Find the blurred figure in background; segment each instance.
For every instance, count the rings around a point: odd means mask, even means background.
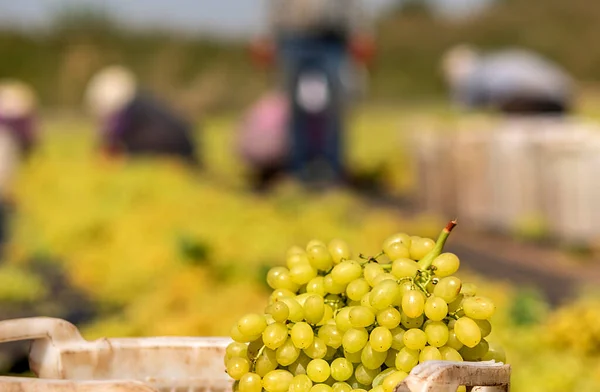
[[[270,0],[269,5],[269,35],[254,42],[252,47],[255,58],[261,65],[277,64],[281,70],[282,86],[290,105],[288,125],[290,148],[289,168],[295,176],[305,181],[322,180],[329,182],[338,182],[346,177],[343,153],[344,145],[343,141],[345,108],[354,84],[347,79],[355,76],[354,70],[367,66],[372,59],[374,50],[373,40],[367,25],[365,16],[358,0]]]
[[[124,67],[118,66],[112,66],[99,71],[89,82],[85,96],[85,100],[89,109],[99,122],[100,126],[102,151],[109,156],[121,155],[138,156],[165,156],[182,158],[185,162],[195,165],[199,165],[199,160],[193,138],[193,126],[175,113],[164,104],[147,93],[141,91],[134,75]]]
[[[449,50],[443,57],[442,66],[445,78],[449,85],[454,102],[463,107],[470,108],[491,108],[505,113],[522,114],[566,114],[573,108],[573,83],[569,75],[557,65],[528,50],[515,48],[485,54],[481,54],[468,45],[459,45]]]
[[[37,138],[37,129],[36,114],[37,104],[36,95],[30,86],[20,81],[14,80],[1,80],[0,85],[0,252],[8,237],[8,222],[11,210],[14,206],[14,200],[12,196],[12,184],[21,161],[27,158],[33,149]]]
[[[289,140],[286,126],[289,116],[289,104],[286,96],[281,91],[271,91],[260,98],[258,102],[253,105],[244,116],[240,125],[236,146],[237,152],[252,173],[252,183],[256,190],[265,191],[281,173],[285,171],[286,160],[289,155]]]

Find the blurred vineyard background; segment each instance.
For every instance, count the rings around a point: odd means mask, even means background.
[[[243,313],[262,310],[268,294],[264,279],[267,266],[283,264],[286,249],[316,238],[327,240],[338,237],[350,242],[355,253],[374,254],[387,235],[400,231],[433,238],[448,217],[416,213],[412,208],[395,208],[344,189],[315,195],[285,181],[269,196],[252,194],[243,178],[244,169],[231,152],[240,110],[253,101],[272,82],[271,75],[258,73],[250,65],[244,42],[220,41],[162,31],[130,31],[118,18],[99,9],[77,7],[57,14],[50,30],[39,33],[0,28],[0,76],[18,77],[32,84],[40,94],[44,110],[43,132],[40,147],[21,170],[14,195],[19,202],[14,216],[12,234],[0,271],[0,318],[40,315],[63,317],[78,323],[88,340],[102,336],[223,335]],[[516,43],[534,49],[564,65],[583,84],[580,112],[592,118],[598,114],[595,86],[600,79],[600,46],[596,45],[600,4],[582,0],[505,0],[496,2],[482,16],[458,21],[440,20],[419,2],[409,2],[381,19],[378,24],[378,60],[370,79],[369,96],[352,115],[348,145],[350,167],[382,181],[386,194],[408,201],[416,183],[408,157],[406,138],[409,132],[431,120],[451,127],[457,116],[447,106],[438,66],[439,54],[452,43],[468,41],[487,49]],[[513,370],[513,391],[600,391],[600,299],[590,279],[575,280],[573,291],[550,301],[537,285],[514,284],[515,272],[486,273],[468,267],[465,277],[475,281],[484,295],[493,298],[499,308],[491,338],[503,343]],[[130,66],[151,89],[197,119],[198,135],[208,165],[205,174],[191,173],[173,162],[139,161],[107,161],[96,155],[93,124],[80,113],[81,94],[92,73],[115,61]],[[589,254],[575,256],[568,250],[558,249],[562,267],[574,271],[597,271]],[[2,372],[21,372],[24,366],[12,363],[0,350]],[[530,264],[543,264],[534,251]]]

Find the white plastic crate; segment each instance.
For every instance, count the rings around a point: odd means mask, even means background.
[[[38,378],[0,377],[0,392],[182,392],[230,392],[234,382],[226,374],[223,359],[226,346],[232,341],[228,338],[179,337],[145,338],[116,338],[85,341],[75,326],[61,319],[41,317],[9,320],[0,322],[0,342],[33,339],[30,355],[30,366]],[[474,386],[473,391],[508,391],[510,382],[510,366],[501,363],[487,362],[478,363],[431,361],[415,367],[409,376],[396,388],[396,392],[455,392],[459,385]]]

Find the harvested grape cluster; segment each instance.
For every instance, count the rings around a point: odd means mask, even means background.
[[[227,372],[236,381],[235,388],[241,392],[343,392],[357,391],[392,392],[417,364],[430,360],[466,361],[493,360],[505,362],[502,348],[490,346],[485,339],[491,332],[490,320],[496,309],[491,300],[476,295],[476,287],[453,276],[459,268],[459,258],[451,253],[442,253],[444,244],[456,222],[452,221],[442,231],[437,241],[400,233],[385,239],[380,254],[370,257],[360,255],[354,259],[348,244],[338,239],[328,244],[315,240],[309,242],[305,249],[294,247],[287,252],[286,267],[272,267],[267,276],[267,283],[274,289],[264,315],[250,314],[243,316],[231,330],[232,343],[227,347],[225,361]]]

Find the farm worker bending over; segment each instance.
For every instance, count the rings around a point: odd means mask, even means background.
[[[7,241],[9,212],[14,203],[12,195],[13,187],[13,181],[20,163],[24,159],[28,157],[35,144],[37,133],[36,114],[37,102],[35,93],[29,86],[22,82],[14,80],[1,80],[0,85],[0,247]]]
[[[373,56],[373,40],[364,25],[365,19],[358,0],[269,0],[269,32],[264,39],[255,41],[252,48],[256,60],[262,65],[276,64],[281,69],[282,85],[290,106],[290,113],[287,127],[290,137],[290,158],[288,164],[293,174],[303,180],[310,180],[314,178],[338,181],[345,176],[343,161],[343,142],[344,108],[353,82],[348,83],[349,70],[368,65]]]
[[[132,156],[163,156],[178,157],[189,163],[198,164],[191,125],[149,94],[140,91],[135,76],[125,68],[118,66],[111,66],[100,71],[90,81],[86,91],[85,98],[88,108],[100,123],[101,137],[101,146],[104,152],[110,155],[122,154]]]
[[[527,114],[542,114],[546,113],[565,114],[571,110],[573,95],[573,83],[569,75],[557,65],[528,50],[513,48],[487,54],[480,54],[468,45],[459,45],[448,51],[443,58],[443,72],[450,87],[453,100],[459,105],[468,108],[492,108],[506,113]]]

